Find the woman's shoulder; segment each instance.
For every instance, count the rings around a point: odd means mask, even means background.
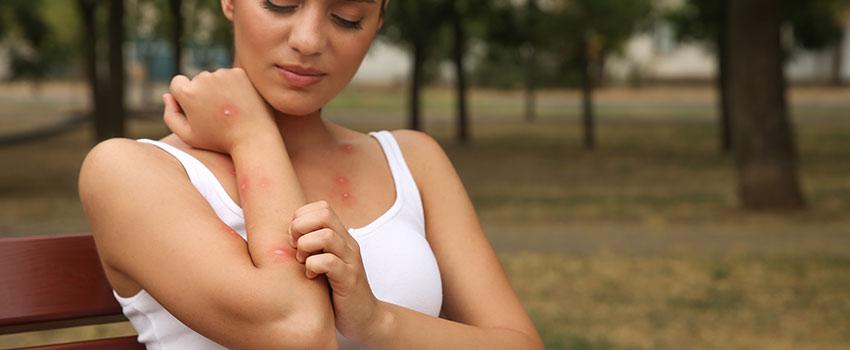
[[[453,176],[455,172],[454,168],[449,158],[441,145],[435,138],[424,132],[415,130],[403,129],[390,131],[399,146],[407,164],[415,180],[421,187],[431,185],[437,185],[444,180],[446,176]]]
[[[135,140],[124,138],[112,138],[101,142],[94,146],[88,153],[83,162],[81,169],[81,177],[90,176],[105,173],[109,173],[117,176],[116,172],[121,172],[135,168],[143,167],[152,162],[156,162],[159,158],[145,145]]]
[[[90,150],[85,158],[81,167],[80,177],[91,176],[110,175],[114,178],[123,174],[132,174],[141,169],[160,168],[173,168],[178,163],[173,158],[165,156],[152,145],[142,143],[132,139],[124,138],[112,138],[99,143]],[[160,141],[179,147],[167,137]]]
[[[144,181],[148,183],[160,181],[164,181],[175,176],[185,175],[176,159],[156,150],[155,146],[142,143],[135,140],[124,138],[114,138],[100,142],[90,150],[83,161],[80,170],[78,188],[81,200],[84,202],[94,197],[120,196],[121,192],[116,193],[114,189],[119,189],[134,181]]]

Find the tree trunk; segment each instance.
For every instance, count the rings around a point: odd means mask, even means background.
[[[452,19],[452,23],[454,31],[454,36],[453,59],[456,70],[457,120],[457,137],[462,143],[466,143],[469,139],[469,126],[467,104],[467,85],[465,77],[464,63],[465,43],[465,33],[461,16],[456,1]]]
[[[108,119],[105,106],[106,99],[104,95],[105,88],[98,72],[96,16],[97,2],[92,0],[78,0],[77,3],[80,13],[83,27],[83,33],[81,45],[84,53],[84,69],[88,83],[90,92],[91,118],[94,122],[95,136],[95,141],[104,140],[101,136],[108,134],[108,128],[104,121]]]
[[[798,182],[797,164],[792,133],[787,113],[786,91],[780,37],[782,10],[778,1],[770,0],[736,0],[728,2],[728,26],[726,34],[729,45],[729,80],[732,99],[731,114],[733,122],[734,142],[739,182],[739,194],[744,208],[755,210],[780,209],[798,209],[804,206]]]
[[[832,85],[836,87],[840,87],[844,86],[843,73],[844,49],[844,40],[843,36],[835,45],[833,49],[832,66]]]
[[[183,0],[171,0],[169,2],[172,18],[171,44],[173,52],[173,69],[174,75],[182,74],[183,70],[182,68],[183,50],[182,46],[183,28]]]
[[[525,121],[529,123],[533,122],[536,118],[536,86],[537,62],[538,54],[537,50],[539,25],[540,13],[538,0],[528,0],[526,4],[524,25],[527,32],[525,37],[526,41],[525,45],[520,52],[521,61],[524,63],[526,69],[524,86],[525,94]]]
[[[102,121],[104,128],[103,132],[97,135],[99,140],[104,140],[108,138],[125,136],[125,118],[126,114],[125,105],[125,91],[124,84],[125,80],[124,55],[123,45],[125,37],[124,18],[124,0],[110,0],[109,5],[109,28],[108,43],[109,53],[108,57],[109,65],[108,113]]]
[[[525,76],[525,121],[531,123],[536,119],[536,66],[537,58],[536,49],[530,44],[525,54],[526,57],[525,62],[526,69]]]
[[[729,47],[726,35],[728,18],[726,10],[728,6],[728,0],[719,0],[721,9],[720,16],[720,22],[718,30],[717,45],[718,74],[717,79],[717,87],[719,115],[720,149],[720,154],[730,154],[733,148],[732,139],[732,122],[730,119],[730,101],[731,97],[729,85],[729,75],[728,71],[729,53]]]
[[[593,98],[594,81],[595,74],[593,71],[593,60],[589,38],[582,41],[581,49],[581,74],[583,122],[584,135],[583,139],[584,147],[588,150],[593,150],[595,147],[595,124]]]
[[[421,130],[420,119],[420,92],[424,59],[424,48],[420,45],[414,44],[413,49],[412,56],[411,76],[409,112],[409,128],[415,130]]]

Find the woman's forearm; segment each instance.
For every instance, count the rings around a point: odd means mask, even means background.
[[[237,185],[241,204],[244,210],[249,249],[252,259],[259,268],[275,264],[291,257],[292,250],[287,243],[289,237],[287,231],[295,210],[306,204],[304,195],[289,158],[283,140],[277,132],[268,132],[251,138],[239,141],[234,147],[231,153],[235,168]]]
[[[466,349],[473,348],[496,349],[544,349],[543,344],[539,342],[537,338],[517,330],[502,328],[486,328],[473,326],[427,315],[385,302],[381,302],[381,319],[367,342],[369,346],[378,349]]]
[[[304,334],[312,334],[314,338],[310,341],[316,346],[320,344],[336,347],[336,330],[332,307],[327,297],[328,287],[324,279],[311,280],[304,277],[305,268],[294,259],[294,250],[287,242],[289,235],[287,231],[296,210],[305,204],[305,198],[282,139],[278,132],[266,133],[238,142],[230,152],[234,164],[241,205],[244,210],[249,252],[256,267],[266,276],[278,276],[268,287],[277,291],[272,299],[283,300],[296,310],[281,325],[279,335],[283,336],[294,329],[300,329],[306,326],[319,326]],[[304,284],[303,292],[309,295],[294,295],[293,279],[300,279],[299,284]],[[272,308],[280,308],[282,305],[266,305]]]

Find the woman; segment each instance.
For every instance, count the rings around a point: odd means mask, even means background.
[[[235,68],[197,75],[193,80],[178,75],[172,82],[163,118],[174,133],[159,141],[115,139],[97,145],[86,158],[80,174],[80,195],[91,223],[104,269],[124,310],[148,348],[207,349],[223,347],[257,349],[358,347],[381,348],[542,348],[542,341],[511,287],[484,233],[454,168],[438,144],[424,133],[403,130],[362,134],[321,119],[321,108],[344,88],[353,77],[383,21],[384,0],[221,0],[224,15],[234,24]]]

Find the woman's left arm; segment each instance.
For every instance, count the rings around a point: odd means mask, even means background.
[[[451,162],[437,142],[425,133],[404,130],[394,132],[419,187],[424,207],[428,240],[438,261],[444,288],[443,314],[454,321],[433,317],[390,304],[381,303],[381,323],[368,342],[377,348],[468,348],[543,349],[543,343],[534,325],[522,306],[482,228],[464,187]]]
[[[362,262],[358,244],[350,235],[330,206],[322,201],[308,204],[296,210],[291,229],[297,261],[305,265],[308,279],[324,274],[329,280],[336,327],[345,336],[379,349],[467,348],[542,349],[543,344],[533,324],[522,307],[481,227],[471,203],[456,172],[439,144],[424,133],[398,130],[394,134],[404,150],[422,197],[425,213],[426,235],[438,261],[444,289],[443,314],[453,321],[423,314],[376,299],[368,284]]]

